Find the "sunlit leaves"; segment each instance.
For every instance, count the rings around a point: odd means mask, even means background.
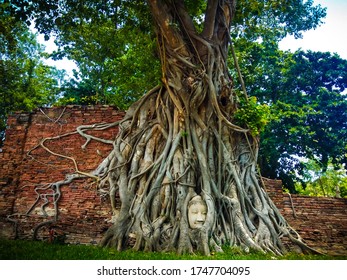
[[[247,99],[241,98],[240,106],[237,110],[234,116],[236,123],[242,126],[249,128],[253,136],[257,136],[263,130],[270,119],[270,109],[268,105],[264,104],[259,104],[254,96]]]
[[[13,28],[8,28],[7,24],[11,23],[11,20],[7,20],[3,14],[0,19],[5,28],[1,30],[0,39],[2,42],[0,49],[0,132],[0,142],[2,141],[7,115],[14,111],[22,110],[29,111],[38,106],[53,104],[59,92],[59,81],[63,79],[64,73],[44,64],[42,59],[45,55],[43,52],[43,47],[37,43],[35,35],[30,32],[27,27],[18,22],[14,22]]]
[[[256,0],[238,0],[235,22],[235,37],[241,37],[246,38],[251,41],[255,41],[260,38],[264,40],[271,38],[281,39],[282,38],[289,34],[299,37],[302,35],[302,32],[315,28],[321,23],[321,19],[326,16],[326,10],[319,5],[314,5],[312,0],[305,1],[299,0],[291,0],[287,1],[275,0],[264,0],[260,1]]]
[[[271,79],[263,79],[255,75],[254,80],[257,87],[249,86],[250,93],[261,97],[263,102],[271,103],[272,120],[265,129],[261,139],[260,161],[262,168],[263,175],[271,177],[281,177],[287,187],[293,190],[293,180],[298,173],[289,173],[295,168],[299,174],[305,169],[293,155],[318,160],[325,168],[329,161],[336,165],[346,162],[347,121],[347,104],[346,95],[341,92],[346,88],[347,62],[336,55],[332,55],[328,53],[298,52],[293,55],[283,53],[275,60],[263,59],[263,67],[268,70],[266,74]],[[290,61],[283,57],[290,56]],[[283,65],[282,61],[289,61]]]
[[[346,169],[341,165],[334,165],[330,160],[327,166],[323,166],[319,161],[314,160],[310,160],[302,163],[305,167],[305,172],[302,173],[302,181],[295,184],[295,188],[297,192],[304,195],[315,196],[345,197],[347,197],[347,178]]]

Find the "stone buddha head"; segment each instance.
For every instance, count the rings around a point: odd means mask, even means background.
[[[189,201],[188,206],[188,220],[190,228],[194,229],[201,228],[203,225],[206,219],[207,211],[207,206],[205,202],[200,195],[196,195]]]

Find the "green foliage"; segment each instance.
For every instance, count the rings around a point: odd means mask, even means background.
[[[92,105],[97,104],[99,100],[97,94],[89,80],[85,80],[80,82],[78,82],[73,79],[64,83],[61,88],[61,96],[54,105],[61,106],[73,104],[88,105]]]
[[[347,198],[347,173],[346,169],[342,166],[337,167],[333,165],[330,161],[326,169],[321,163],[314,160],[310,160],[304,163],[305,167],[305,172],[303,172],[302,178],[301,182],[296,182],[295,186],[296,190],[299,194],[311,196],[317,196],[340,197]]]
[[[75,61],[79,68],[79,73],[76,73],[75,82],[88,83],[93,87],[90,88],[98,103],[110,103],[122,108],[126,108],[148,90],[159,82],[160,74],[160,67],[158,58],[155,51],[155,37],[152,28],[152,19],[145,1],[99,1],[95,0],[77,1],[31,0],[33,1],[12,0],[10,10],[15,17],[23,21],[34,19],[36,28],[47,37],[54,35],[60,49],[53,55],[57,60],[64,56]],[[284,2],[279,0],[251,1],[239,0],[237,4],[232,35],[235,38],[244,39],[249,45],[256,41],[263,40],[264,44],[281,39],[289,33],[299,37],[302,31],[314,28],[320,24],[321,18],[325,16],[325,10],[318,5],[314,6],[313,1],[292,0]],[[203,16],[206,9],[206,1],[184,1],[197,29],[201,31],[203,27]],[[70,91],[66,88],[61,104],[71,101],[76,87],[74,86]],[[75,96],[74,100],[79,103],[81,96]]]
[[[249,128],[253,136],[258,136],[262,130],[263,130],[270,119],[270,109],[268,105],[264,104],[259,104],[256,97],[253,96],[247,99],[243,97],[240,98],[240,106],[235,113],[234,118],[237,124],[241,125],[241,126]]]
[[[259,161],[260,167],[263,175],[270,178],[280,178],[288,189],[295,191],[294,185],[297,175],[303,173],[306,167],[300,163],[297,156],[312,159],[318,158],[325,168],[330,159],[335,166],[346,162],[347,116],[347,102],[346,95],[342,94],[347,84],[347,61],[329,53],[311,52],[300,51],[295,53],[284,52],[279,50],[277,44],[266,45],[258,43],[249,44],[245,41],[240,39],[238,45],[240,57],[240,62],[248,92],[252,96],[256,96],[260,102],[270,105],[271,115],[270,121],[261,134]]]
[[[312,255],[306,255],[291,253],[281,256],[274,257],[272,254],[265,254],[258,252],[245,253],[238,248],[223,248],[224,253],[217,253],[210,256],[186,254],[182,255],[178,255],[174,253],[154,252],[149,253],[129,250],[121,252],[114,249],[106,248],[90,245],[67,245],[53,244],[37,241],[11,240],[0,239],[0,259],[3,260],[265,260],[280,259],[284,260],[288,259],[293,260],[319,260],[346,259],[346,256]]]
[[[327,11],[319,5],[314,5],[313,0],[304,1],[300,0],[278,1],[280,0],[265,0],[261,1],[257,0],[239,0],[237,3],[237,8],[234,21],[235,29],[233,36],[236,38],[244,38],[248,41],[258,41],[260,37],[264,41],[276,39],[277,40],[284,38],[288,34],[293,35],[298,38],[302,36],[302,32],[315,28],[321,23],[321,19],[325,17]]]
[[[30,32],[26,26],[19,22],[14,21],[8,14],[4,13],[0,15],[0,147],[2,144],[6,123],[7,115],[14,111],[29,111],[38,106],[52,104],[59,93],[59,82],[64,78],[64,73],[52,67],[45,65],[42,60],[45,56],[43,46],[37,43],[36,36]]]
[[[80,70],[75,73],[74,80],[69,82],[64,88],[64,99],[58,102],[62,104],[73,96],[76,103],[83,102],[90,103],[113,104],[120,108],[125,109],[147,91],[158,83],[160,77],[159,72],[160,67],[158,58],[155,57],[155,41],[146,23],[134,22],[133,13],[140,13],[139,17],[142,17],[141,11],[135,11],[133,7],[129,6],[127,11],[118,11],[119,24],[115,24],[114,11],[109,11],[112,15],[108,16],[96,14],[92,20],[88,20],[87,15],[83,13],[88,11],[90,16],[96,13],[88,9],[88,2],[81,9],[80,17],[78,24],[74,24],[74,19],[71,14],[75,12],[71,7],[62,14],[61,22],[56,25],[58,35],[56,42],[60,49],[52,55],[56,60],[64,56],[74,61]],[[131,21],[131,27],[121,21]],[[78,92],[77,96],[73,95]]]

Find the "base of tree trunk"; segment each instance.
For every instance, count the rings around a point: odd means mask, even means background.
[[[212,251],[221,252],[223,246],[237,246],[246,251],[250,249],[281,254],[287,252],[281,237],[285,237],[303,251],[313,252],[286,222],[263,188],[256,166],[258,146],[257,140],[245,130],[231,127],[222,120],[214,110],[212,104],[207,102],[199,106],[199,110],[192,109],[182,116],[173,103],[169,93],[164,87],[157,87],[131,108],[121,124],[122,129],[116,141],[114,150],[106,165],[102,169],[105,175],[101,183],[108,188],[113,202],[117,191],[121,202],[121,209],[112,208],[115,214],[115,223],[107,232],[100,245],[114,247],[121,250],[129,247],[131,236],[133,241],[132,247],[136,250],[155,251],[175,251],[180,254],[198,251],[207,255]],[[190,221],[195,215],[200,215],[197,227]],[[202,211],[189,212],[193,204]]]

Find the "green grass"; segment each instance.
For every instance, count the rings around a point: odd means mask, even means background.
[[[273,259],[286,260],[322,260],[347,259],[347,256],[308,255],[304,255],[291,253],[281,257],[268,254],[264,254],[257,252],[251,252],[246,254],[235,248],[226,248],[224,253],[217,253],[211,256],[195,255],[178,255],[174,253],[159,253],[155,252],[151,253],[141,252],[137,252],[130,250],[119,252],[113,249],[107,248],[102,248],[91,245],[71,245],[51,244],[46,242],[18,240],[8,240],[0,239],[0,259],[3,260],[269,260]]]

